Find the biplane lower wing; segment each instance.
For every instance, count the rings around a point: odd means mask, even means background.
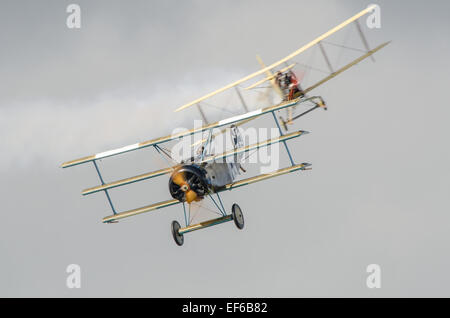
[[[124,218],[140,214],[152,211],[173,205],[180,203],[182,203],[180,201],[175,199],[170,199],[172,200],[169,200],[150,205],[119,213],[103,218],[103,223],[113,222],[118,220]]]
[[[277,170],[273,172],[252,177],[228,184],[221,189],[216,192],[221,192],[226,190],[230,190],[247,185],[279,176],[289,173],[301,170],[306,170],[311,164],[305,163],[300,164]],[[148,212],[152,211],[177,204],[182,202],[174,199],[158,203],[127,211],[119,213],[103,218],[103,223],[108,223],[117,221],[121,219]]]

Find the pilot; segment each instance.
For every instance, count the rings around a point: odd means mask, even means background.
[[[288,96],[288,100],[291,100],[295,98],[302,97],[304,96],[304,93],[298,82],[297,78],[293,72],[289,71],[286,75],[287,80],[288,84],[287,86],[289,90]]]

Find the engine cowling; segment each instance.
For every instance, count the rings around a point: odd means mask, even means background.
[[[206,177],[206,171],[201,167],[195,164],[189,164],[180,166],[173,172],[169,180],[169,189],[171,196],[181,202],[185,202],[190,203],[194,201],[198,201],[202,200],[208,191],[208,185]]]

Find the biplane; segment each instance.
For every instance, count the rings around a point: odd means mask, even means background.
[[[239,230],[244,228],[244,217],[240,206],[234,202],[229,213],[225,208],[220,195],[222,191],[228,191],[275,177],[298,171],[311,170],[311,164],[295,162],[288,145],[288,141],[306,134],[303,130],[288,132],[288,126],[297,119],[316,109],[328,109],[322,96],[308,96],[311,91],[385,47],[390,42],[385,42],[371,49],[361,29],[358,19],[373,11],[375,6],[370,6],[363,10],[282,59],[266,67],[261,58],[257,57],[261,69],[241,79],[175,109],[179,112],[196,104],[205,125],[166,136],[99,153],[63,163],[61,167],[66,168],[88,163],[92,163],[98,175],[101,184],[82,191],[82,195],[104,192],[113,214],[103,218],[103,223],[116,223],[121,219],[175,205],[182,205],[184,216],[184,227],[177,221],[172,221],[171,228],[173,237],[177,245],[183,245],[186,233],[228,222],[233,221]],[[196,144],[197,150],[196,155],[171,164],[167,160],[167,167],[162,169],[106,183],[99,169],[99,160],[146,148],[153,148],[160,157],[173,159],[163,145],[171,141],[176,141],[195,134],[208,135]],[[169,175],[168,186],[171,199],[141,207],[121,212],[116,211],[108,190],[134,183],[159,177],[164,175]],[[332,66],[324,48],[324,40],[352,23],[355,24],[365,49],[362,55],[336,70]],[[243,154],[278,143],[282,144],[290,162],[289,166],[267,173],[240,179],[239,175],[246,172],[239,161]],[[330,71],[328,75],[306,88],[301,88],[293,70],[294,66],[293,59],[314,46],[318,46]],[[242,103],[244,113],[210,123],[207,122],[200,103],[234,87]],[[264,115],[271,116],[279,133],[277,137],[245,145],[239,132],[238,127]],[[258,87],[268,82],[271,88],[279,97],[280,101],[270,106],[249,110],[242,96],[242,92]],[[221,216],[192,224],[190,213],[191,204],[209,198]],[[233,148],[219,153],[211,151],[211,141],[226,130],[231,133]],[[305,105],[309,107],[298,114],[294,114],[294,108]],[[288,111],[286,120],[277,115],[281,111]],[[262,76],[257,81],[244,87],[240,85]]]

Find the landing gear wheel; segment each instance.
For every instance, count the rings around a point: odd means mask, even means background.
[[[234,203],[232,207],[232,217],[234,222],[237,227],[237,228],[242,230],[244,227],[244,217],[241,209],[238,204]]]
[[[180,224],[176,221],[173,221],[171,225],[172,234],[175,241],[178,246],[182,246],[184,242],[184,238],[183,234],[179,234],[179,229],[181,228]]]

